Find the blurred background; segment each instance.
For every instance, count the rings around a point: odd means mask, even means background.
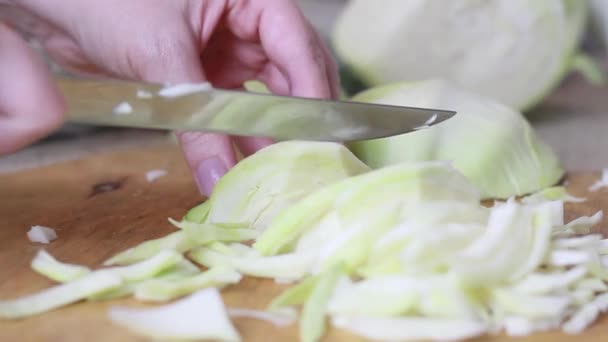
[[[592,63],[582,63],[580,68],[564,74],[550,93],[545,95],[531,108],[522,109],[542,139],[554,148],[567,170],[588,170],[608,167],[608,88],[601,81],[597,72],[606,74],[608,70],[608,0],[563,0],[573,7],[578,2],[588,1],[588,6],[580,37],[576,38],[576,45]],[[9,172],[82,157],[92,153],[128,148],[153,146],[173,142],[172,136],[166,132],[66,125],[63,129],[32,146],[7,157],[0,158],[0,172]],[[333,50],[336,44],[334,35],[337,19],[342,15],[349,0],[297,0],[303,11]],[[370,86],[342,57],[336,54],[341,65],[341,76],[345,93],[350,96]],[[359,28],[353,28],[352,40],[356,41],[358,35],[365,36],[364,31],[374,30],[373,26],[365,27],[369,24],[366,16],[361,16]],[[398,25],[394,22],[394,36],[384,35],[395,40],[394,44],[408,45],[408,41],[400,41]],[[380,12],[375,10],[369,13],[369,20],[376,20]],[[378,7],[383,1],[367,0]],[[366,50],[365,41],[362,38],[360,48]],[[398,14],[398,8],[384,9]],[[386,1],[394,8],[396,1]],[[383,29],[383,35],[387,32],[388,23]],[[403,3],[420,1],[402,0]],[[394,14],[393,20],[398,20],[399,16]],[[420,47],[411,45],[412,51]],[[586,77],[579,70],[586,70]],[[436,34],[442,34],[440,29]]]

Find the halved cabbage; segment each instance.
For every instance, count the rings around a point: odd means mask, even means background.
[[[561,81],[570,68],[573,57],[577,52],[587,17],[587,1],[571,0],[457,0],[453,1],[433,0],[385,0],[380,4],[375,1],[363,0],[349,1],[337,20],[333,34],[333,41],[337,55],[360,77],[369,85],[374,86],[403,81],[415,81],[438,78],[450,80],[462,87],[487,96],[516,109],[527,110],[536,104]]]
[[[397,163],[411,161],[448,160],[480,190],[483,198],[505,198],[537,191],[553,185],[559,181],[564,172],[554,151],[538,137],[529,123],[522,114],[490,99],[460,88],[449,82],[438,80],[430,80],[414,83],[398,83],[373,88],[356,95],[352,100],[386,104],[450,109],[458,112],[455,116],[446,121],[426,129],[393,137],[353,142],[348,145],[355,155],[373,168],[378,168]]]

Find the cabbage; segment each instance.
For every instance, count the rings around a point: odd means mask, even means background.
[[[31,263],[31,266],[33,270],[42,275],[57,282],[67,282],[72,281],[88,274],[92,271],[89,268],[81,265],[69,264],[60,262],[45,250],[39,250]]]
[[[51,287],[32,294],[9,300],[0,300],[0,319],[18,319],[39,314],[70,304],[83,300],[90,296],[117,289],[123,284],[123,280],[119,275],[112,272],[102,271],[98,271],[83,276],[72,281]]]
[[[326,307],[343,273],[343,268],[341,264],[333,265],[328,270],[321,274],[313,287],[309,296],[303,304],[302,311],[302,316],[300,322],[300,341],[305,342],[315,342],[322,338],[326,331],[325,318]]]
[[[241,280],[242,276],[229,267],[217,267],[195,275],[180,277],[176,279],[151,279],[136,285],[134,291],[134,297],[139,300],[146,301],[168,301],[197,291],[204,288],[214,287],[218,288],[230,284],[238,283]]]
[[[347,246],[343,250],[344,256],[353,262],[360,257],[359,253],[365,253],[365,248],[352,247],[357,240],[365,245],[369,239],[365,239],[365,235],[375,236],[402,215],[416,213],[415,203],[427,201],[457,200],[467,203],[478,203],[480,198],[476,189],[458,172],[443,160],[417,163],[404,163],[372,171],[337,182],[311,194],[278,215],[269,227],[254,243],[254,247],[261,255],[273,255],[292,247],[292,243],[305,233],[314,234],[314,230],[320,227],[326,231],[337,225],[334,232],[345,234],[328,236],[319,235],[319,240],[315,244],[317,248],[329,247],[326,257],[333,256],[340,251],[340,245]],[[326,226],[323,217],[326,213],[331,218],[331,213],[335,213],[338,217],[337,221]],[[329,237],[337,237],[338,245],[326,246]],[[355,240],[348,239],[350,233]],[[352,251],[356,253],[348,255]]]
[[[155,255],[163,250],[174,250],[180,252],[184,252],[192,248],[194,244],[186,237],[186,233],[183,231],[178,231],[161,238],[144,241],[138,245],[121,252],[103,262],[105,266],[120,265],[124,265],[131,264],[145,260]]]
[[[378,168],[397,163],[411,161],[448,160],[480,190],[483,198],[505,198],[537,191],[553,185],[559,181],[564,172],[554,151],[538,137],[529,123],[521,114],[492,100],[462,89],[447,81],[429,80],[420,82],[392,84],[373,88],[356,95],[352,100],[387,104],[450,109],[458,111],[454,117],[442,123],[427,129],[392,137],[353,142],[348,145],[355,155],[373,168]]]
[[[125,327],[136,334],[156,340],[168,340],[191,341],[208,340],[238,342],[242,340],[229,318],[228,314],[218,290],[214,288],[208,288],[169,304],[163,306],[148,308],[133,308],[117,306],[110,309],[109,314],[110,320]]]
[[[475,337],[484,333],[488,329],[484,324],[474,320],[460,319],[431,319],[416,317],[401,317],[397,318],[371,317],[360,317],[356,316],[352,317],[334,316],[332,320],[333,325],[339,328],[350,332],[370,340],[383,341],[417,341],[424,340],[447,341],[453,341],[462,340]]]
[[[440,78],[451,81],[466,89],[489,97],[516,109],[524,111],[534,106],[556,87],[572,66],[572,61],[578,50],[587,17],[587,2],[576,0],[458,0],[451,1],[435,0],[385,0],[381,2],[366,0],[353,0],[348,3],[338,18],[335,25],[332,39],[337,55],[347,65],[368,85],[375,86],[404,81],[416,81]]]
[[[268,146],[241,161],[219,180],[210,196],[209,211],[205,222],[214,224],[231,223],[244,223],[250,228],[264,230],[277,213],[288,207],[315,190],[342,179],[369,171],[369,167],[356,158],[346,147],[336,143],[320,142],[286,141]]]

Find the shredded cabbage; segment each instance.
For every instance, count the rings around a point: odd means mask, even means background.
[[[332,323],[338,328],[346,330],[358,335],[372,340],[395,341],[408,341],[431,340],[440,341],[461,340],[478,336],[484,333],[488,329],[484,324],[474,320],[458,319],[432,319],[417,317],[371,317],[349,316],[333,316]]]
[[[164,250],[173,250],[179,252],[185,252],[194,247],[194,243],[187,238],[186,234],[182,231],[177,231],[159,239],[148,240],[136,246],[119,253],[104,262],[104,266],[121,265],[126,265],[131,264],[145,260]]]
[[[259,235],[259,231],[254,229],[242,228],[237,228],[242,226],[241,224],[231,227],[222,226],[221,224],[197,223],[186,221],[178,222],[170,218],[170,222],[177,227],[184,230],[187,239],[197,246],[201,246],[213,242],[218,242],[243,241],[253,239]]]
[[[407,211],[408,207],[422,201],[457,199],[464,202],[478,203],[480,196],[476,189],[459,173],[447,163],[439,161],[406,163],[378,169],[332,184],[308,196],[279,214],[256,241],[253,247],[263,255],[272,255],[288,249],[303,234],[314,230],[318,225],[323,223],[322,217],[332,208],[339,217],[338,223],[343,231],[358,223],[363,219],[370,219],[370,208],[372,215],[380,216],[375,219],[382,219],[382,215],[377,214],[376,210],[383,210],[382,207],[391,206],[397,214],[401,210]],[[370,221],[370,227],[374,226]]]
[[[300,340],[303,342],[314,342],[319,340],[324,334],[326,330],[325,319],[325,314],[327,305],[342,274],[344,274],[344,266],[339,263],[333,265],[320,275],[312,288],[309,296],[303,304],[302,315],[300,322]]]
[[[84,266],[64,263],[60,262],[47,252],[44,250],[39,250],[31,263],[32,269],[48,278],[60,283],[67,282],[83,277],[91,272],[89,268]]]
[[[83,300],[90,296],[119,288],[123,283],[122,277],[112,272],[102,271],[98,271],[84,276],[73,281],[51,287],[33,294],[10,300],[0,300],[0,318],[7,319],[17,319],[39,314],[70,304]]]
[[[204,272],[187,277],[182,277],[175,279],[151,279],[136,285],[134,289],[134,297],[139,300],[146,301],[168,301],[197,291],[201,289],[211,287],[220,288],[226,285],[238,283],[241,280],[242,276],[230,268],[218,266],[220,267],[214,267]]]
[[[297,253],[266,257],[244,255],[246,256],[233,256],[215,251],[211,248],[201,247],[194,250],[190,253],[190,257],[196,262],[207,267],[224,266],[229,266],[241,273],[252,276],[270,278],[290,279],[297,280],[302,278],[309,274],[313,264],[315,255],[314,253]]]

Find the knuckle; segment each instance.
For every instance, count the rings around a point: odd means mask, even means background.
[[[171,76],[171,71],[178,67],[184,60],[184,56],[190,53],[193,46],[191,42],[186,41],[183,34],[177,34],[172,30],[161,30],[153,35],[147,35],[148,39],[141,39],[127,48],[126,57],[126,68],[139,79],[152,82],[159,82],[174,81],[166,78]]]

